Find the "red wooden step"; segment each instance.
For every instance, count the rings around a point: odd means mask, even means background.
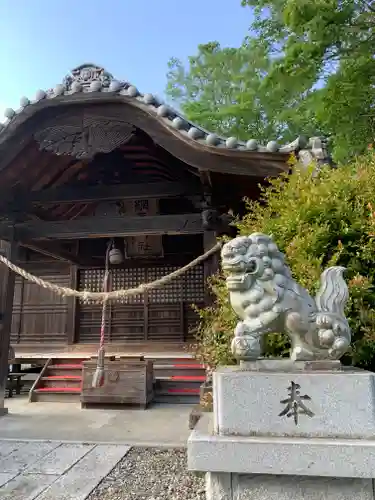
[[[178,393],[195,394],[200,394],[200,389],[198,388],[185,388],[181,387],[183,388],[170,388],[166,390],[166,392],[171,393]]]
[[[81,389],[80,387],[76,388],[70,387],[45,387],[36,389],[35,388],[35,392],[49,392],[54,393],[58,392],[73,393],[81,393]]]
[[[171,357],[172,361],[183,362],[188,363],[190,361],[194,363],[195,361],[196,360],[192,357],[184,357],[182,358],[172,358]]]
[[[173,375],[169,376],[156,376],[155,378],[156,380],[173,381],[184,381],[195,382],[193,381],[200,382],[205,382],[206,378],[205,376],[199,376],[179,375]]]
[[[50,365],[49,364],[48,369],[62,369],[66,370],[71,369],[82,369],[82,364],[53,364],[55,365]]]
[[[207,379],[206,378],[203,374],[203,376],[192,376],[180,375],[176,375],[171,377],[171,380],[190,381],[199,381],[203,382]]]
[[[178,364],[173,364],[173,367],[177,368],[200,369],[204,369],[204,365],[200,364],[188,363],[183,363],[185,364],[176,363]]]
[[[191,370],[205,370],[204,366],[199,364],[160,364],[154,363],[154,369],[156,370],[169,369],[173,370],[175,369],[179,369],[186,370],[184,369]]]
[[[42,380],[82,380],[82,378],[81,376],[71,375],[48,375],[44,377],[42,377]]]

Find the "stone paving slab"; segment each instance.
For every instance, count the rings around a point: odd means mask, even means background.
[[[6,442],[2,441],[1,443],[0,450],[0,460],[5,457],[16,451],[27,444],[27,442]]]
[[[98,445],[65,474],[61,476],[48,488],[43,493],[37,497],[37,500],[85,500],[95,487],[115,466],[128,451],[130,448],[126,446],[106,445]],[[0,499],[1,497],[1,488],[0,490]]]
[[[0,488],[15,477],[16,474],[12,473],[0,473]]]
[[[59,476],[34,474],[27,474],[23,473],[18,475],[4,486],[0,488],[0,496],[1,500],[34,500],[38,498],[39,493],[43,492],[49,485],[58,479]]]
[[[27,468],[59,446],[59,443],[41,442],[33,442],[31,443],[27,443],[17,449],[5,457],[0,458],[0,472],[20,472]],[[1,443],[0,447],[2,447]]]
[[[94,445],[82,444],[62,444],[56,448],[39,460],[27,468],[27,473],[60,475],[64,473],[81,459],[94,448]]]
[[[83,443],[35,442],[30,443],[18,442],[0,441],[0,449],[4,453],[0,458],[0,500],[85,500],[98,483],[110,472],[129,450],[130,446],[120,445],[99,445]]]

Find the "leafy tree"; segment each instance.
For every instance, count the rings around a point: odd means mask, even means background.
[[[167,94],[172,101],[177,104],[188,118],[210,131],[226,136],[234,136],[243,140],[254,138],[264,143],[274,139],[284,143],[295,139],[303,131],[312,135],[317,134],[318,128],[311,113],[305,112],[286,114],[283,104],[273,90],[264,85],[264,78],[270,73],[273,64],[266,47],[252,43],[247,43],[238,48],[222,48],[217,41],[204,45],[199,45],[197,55],[189,58],[188,69],[177,59],[172,59],[169,63]],[[305,104],[306,98],[301,107]]]
[[[350,292],[350,298],[346,313],[353,332],[352,352],[346,357],[346,361],[365,368],[375,369],[375,314],[373,308],[375,300],[375,206],[373,194],[375,190],[375,153],[371,151],[364,156],[336,170],[323,169],[318,177],[311,177],[311,171],[296,169],[291,175],[272,179],[268,187],[263,188],[261,199],[257,201],[248,201],[248,214],[237,224],[240,234],[247,235],[258,231],[273,235],[277,244],[285,254],[295,279],[313,294],[317,291],[322,270],[329,265],[341,265],[347,268],[347,276]],[[197,357],[211,368],[234,361],[230,355],[230,344],[233,334],[233,328],[237,320],[230,306],[223,276],[219,274],[213,278],[211,286],[216,299],[215,306],[200,310],[201,321],[197,337]],[[288,340],[280,335],[269,335],[266,353],[273,356],[285,355],[288,348]]]
[[[322,129],[331,135],[334,142],[336,159],[342,160],[355,154],[363,152],[368,143],[372,142],[374,135],[375,73],[375,6],[373,0],[243,0],[242,4],[252,7],[256,19],[252,26],[258,44],[274,58],[274,63],[264,82],[266,88],[278,87],[284,91],[286,100],[291,99],[296,95],[314,90],[314,97],[311,101],[316,119]]]
[[[243,139],[254,138],[267,142],[270,138],[285,142],[302,132],[308,135],[322,134],[332,136],[335,160],[342,160],[364,151],[374,136],[375,60],[375,8],[372,0],[243,0],[242,4],[253,11],[254,21],[250,27],[251,36],[246,37],[240,48],[221,48],[217,42],[199,46],[197,55],[190,58],[186,69],[178,59],[170,61],[168,77],[167,95],[179,105],[187,117],[207,128],[226,135],[235,135]]]

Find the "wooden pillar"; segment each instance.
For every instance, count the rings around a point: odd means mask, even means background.
[[[212,255],[204,261],[204,275],[205,285],[210,276],[211,276],[217,272],[219,268],[219,251]],[[206,252],[215,246],[217,242],[216,233],[213,231],[205,231],[203,234],[203,244],[204,252]],[[207,286],[205,286],[205,300],[206,305],[211,305],[213,297],[211,293]]]
[[[12,315],[15,281],[15,274],[4,265],[0,263],[0,295],[0,344],[0,416],[7,414],[8,410],[5,406],[5,393],[8,370],[8,357],[10,345],[10,341],[12,322]],[[10,261],[17,262],[18,244],[14,241],[8,243],[2,241],[1,244],[5,254]]]
[[[68,304],[67,317],[66,331],[67,339],[67,343],[70,345],[76,343],[77,313],[77,307],[78,299],[75,297],[68,297],[67,300]],[[78,283],[78,267],[72,264],[70,270],[70,288],[77,289]]]

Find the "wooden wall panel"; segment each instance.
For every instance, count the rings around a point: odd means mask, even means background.
[[[11,342],[14,344],[21,343],[32,343],[36,342],[51,343],[67,343],[68,307],[68,303],[67,298],[58,295],[33,283],[17,277],[14,298]],[[27,265],[27,270],[49,282],[63,286],[70,286],[70,268],[66,265],[48,263],[44,267],[40,264],[34,265]]]

